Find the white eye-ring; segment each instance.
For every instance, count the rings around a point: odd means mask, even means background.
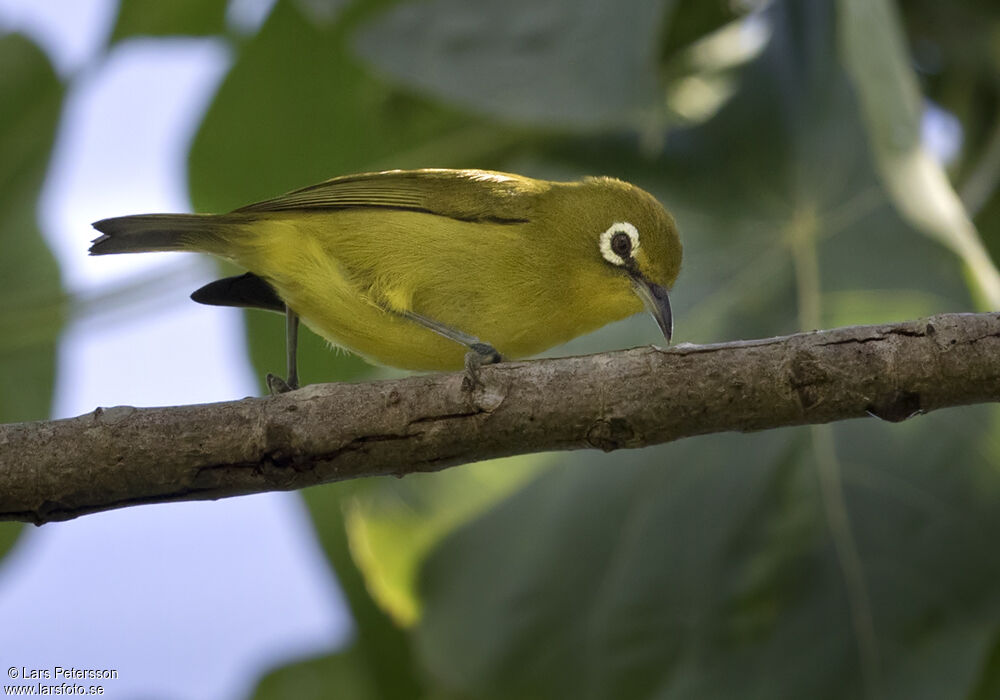
[[[636,227],[628,222],[616,222],[600,235],[600,251],[605,260],[617,266],[624,266],[634,253],[640,246],[639,233]]]

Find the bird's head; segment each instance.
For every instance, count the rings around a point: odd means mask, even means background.
[[[682,251],[677,227],[672,217],[651,194],[624,181],[603,177],[586,179],[569,185],[560,193],[562,216],[572,222],[572,240],[572,253],[575,263],[577,285],[585,295],[596,314],[606,317],[608,322],[639,312],[643,305],[654,317],[668,342],[672,334],[672,315],[668,293],[680,271]]]

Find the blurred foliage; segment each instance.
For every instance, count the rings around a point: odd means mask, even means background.
[[[0,314],[0,421],[11,422],[48,418],[54,384],[56,361],[56,339],[63,322],[64,308],[58,267],[39,230],[36,220],[36,206],[45,176],[61,109],[64,89],[45,54],[29,40],[19,35],[0,36],[0,102],[0,269],[0,296],[4,301]],[[0,557],[13,543],[21,527],[11,523],[0,523]]]
[[[396,167],[487,167],[556,179],[610,173],[646,187],[673,211],[681,225],[686,260],[674,296],[678,340],[703,343],[854,323],[886,322],[981,306],[997,279],[972,222],[996,257],[1000,244],[1000,10],[988,0],[941,3],[928,0],[707,1],[515,0],[499,5],[442,0],[279,0],[258,32],[234,41],[234,63],[203,120],[188,155],[191,192],[197,210],[220,211],[341,173]],[[516,458],[401,479],[371,479],[305,491],[320,542],[337,573],[357,625],[353,643],[336,653],[274,670],[261,680],[256,697],[449,698],[996,698],[1000,694],[1000,566],[994,544],[1000,536],[1000,409],[980,406],[933,413],[895,426],[870,420],[741,435],[707,436],[661,447],[609,455],[585,452]],[[31,67],[22,83],[0,77],[0,88],[20,109],[0,114],[0,138],[33,158],[5,177],[0,196],[21,205],[0,209],[0,232],[32,230],[34,206],[52,135],[8,138],[29,106],[54,123],[62,90],[30,46],[10,37],[0,50]],[[219,33],[226,37],[224,3],[152,3],[124,0],[113,36]],[[962,124],[963,144],[948,171],[919,152],[924,98],[950,111]],[[307,383],[386,375],[304,333],[300,364]],[[260,373],[284,370],[282,318],[248,311],[249,352]],[[637,316],[552,351],[566,355],[657,341],[655,323]],[[48,257],[25,247],[25,269]]]
[[[0,36],[0,63],[8,68],[0,75],[0,189],[0,243],[4,252],[0,259],[0,295],[6,301],[0,313],[0,327],[5,331],[0,338],[0,420],[7,422],[45,418],[48,414],[54,380],[55,354],[55,332],[62,322],[60,275],[57,265],[40,233],[36,220],[36,205],[46,172],[62,104],[63,88],[45,54],[27,39],[18,35]]]
[[[979,308],[1000,308],[1000,274],[990,258],[968,213],[941,166],[921,142],[923,105],[894,9],[888,0],[839,0],[838,24],[842,60],[857,89],[860,106],[868,128],[868,141],[885,185],[899,211],[923,232],[936,238],[958,255],[965,265],[974,297]]]
[[[136,36],[211,35],[222,33],[225,29],[227,0],[173,0],[169,3],[158,0],[122,0],[111,36],[111,41],[118,41]]]
[[[325,488],[312,488],[304,492],[306,503],[312,513],[318,538],[338,576],[338,580],[354,619],[356,631],[354,641],[348,648],[325,657],[274,672],[265,678],[256,697],[280,699],[291,697],[329,697],[343,692],[343,697],[374,698],[397,700],[421,697],[423,685],[408,633],[392,621],[388,613],[381,609],[370,596],[364,576],[353,560],[349,544],[344,509],[357,492],[370,487],[366,482],[345,482]]]
[[[376,482],[371,489],[359,489],[345,505],[345,514],[352,554],[357,565],[363,569],[372,595],[400,624],[409,625],[419,619],[421,603],[416,587],[419,569],[428,552],[438,543],[442,536],[474,518],[525,483],[552,460],[553,455],[534,455],[525,457],[500,459],[448,473],[447,477],[435,474],[420,474],[384,489],[382,482]]]
[[[994,259],[1000,258],[1000,195],[995,185],[1000,172],[1000,85],[1000,5],[992,0],[962,0],[958,2],[941,3],[934,0],[902,0],[900,7],[912,51],[913,63],[926,96],[952,113],[960,120],[963,136],[962,148],[951,168],[964,200],[975,217],[980,232]]]
[[[995,115],[1000,106],[1000,77],[997,67],[1000,62],[1000,5],[990,0],[962,0],[958,2],[942,3],[932,0],[902,0],[900,8],[912,51],[913,64],[926,96],[960,118],[964,134],[964,143],[956,169],[960,176],[975,165],[983,153],[991,134],[997,129]]]
[[[360,55],[378,68],[414,86],[485,115],[494,115],[513,121],[544,126],[583,129],[637,125],[663,101],[659,89],[655,54],[668,0],[565,0],[561,1],[507,0],[503,3],[470,3],[463,0],[430,0],[422,3],[399,3],[360,32],[356,44]]]

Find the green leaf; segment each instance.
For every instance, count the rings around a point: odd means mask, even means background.
[[[840,49],[844,63],[856,87],[870,133],[870,141],[882,174],[896,205],[904,215],[923,231],[946,244],[965,261],[982,309],[1000,309],[1000,273],[983,244],[973,223],[943,169],[920,143],[920,98],[915,76],[910,65],[901,28],[893,6],[888,0],[839,0]]]
[[[777,432],[754,438],[736,472],[726,464],[733,441],[701,440],[681,443],[668,451],[622,453],[611,460],[594,454],[581,455],[570,468],[552,471],[485,517],[453,536],[427,563],[422,582],[426,611],[418,633],[424,661],[446,688],[478,697],[652,697],[659,677],[677,674],[680,661],[687,655],[696,663],[699,647],[710,649],[712,637],[723,633],[708,627],[721,616],[709,602],[745,581],[747,587],[765,571],[790,569],[787,563],[819,527],[812,516],[790,515],[758,533],[745,531],[743,525],[768,502],[793,501],[797,489],[787,465],[791,436]],[[745,620],[728,630],[729,636],[748,636],[776,614],[773,601],[747,594]],[[753,551],[759,540],[778,540],[782,553],[764,550],[774,560],[739,566],[735,554]]]
[[[64,321],[65,307],[58,267],[38,228],[36,212],[62,106],[63,88],[45,54],[27,38],[19,35],[0,36],[0,113],[0,230],[0,299],[3,303],[0,312],[0,423],[43,419],[49,417],[56,364],[56,341]],[[3,522],[0,526],[0,558],[12,547],[22,528],[16,524]]]
[[[664,448],[604,458],[588,454],[566,470],[556,470],[453,537],[429,561],[424,572],[425,615],[418,631],[423,661],[448,689],[478,697],[572,697],[829,698],[862,697],[864,688],[849,600],[835,546],[823,516],[824,493],[816,481],[807,429],[757,435],[698,438]],[[888,698],[964,697],[975,684],[993,643],[1000,607],[993,583],[1000,569],[991,544],[1000,532],[1000,519],[991,503],[1000,488],[997,470],[975,458],[984,409],[964,409],[889,432],[873,420],[845,423],[836,430],[850,520],[857,538],[879,649],[879,684]],[[941,446],[940,434],[957,431],[972,439],[957,455],[952,441]]]
[[[734,3],[707,3],[700,0],[677,0],[673,4],[660,44],[660,53],[664,61],[668,61],[672,55],[739,18],[741,13],[738,5]]]
[[[64,306],[58,267],[39,231],[36,216],[39,196],[47,168],[61,109],[63,87],[43,52],[27,39],[19,35],[0,36],[0,63],[6,67],[0,76],[0,167],[0,279],[0,298],[4,301],[0,315],[0,422],[42,419],[48,417],[54,379],[56,339],[64,318]]]
[[[226,29],[226,16],[227,0],[172,0],[168,3],[157,0],[122,0],[111,39],[114,42],[137,36],[161,36],[182,35],[205,36],[224,34]]]
[[[368,593],[365,581],[352,560],[345,528],[343,511],[346,503],[350,502],[358,485],[354,483],[343,483],[326,487],[308,489],[303,493],[315,523],[317,537],[337,573],[338,581],[354,618],[356,632],[350,645],[341,652],[281,668],[263,679],[255,696],[260,699],[274,697],[330,697],[331,693],[341,697],[376,698],[406,700],[420,696],[421,684],[417,677],[408,636],[383,612],[375,605]]]
[[[551,455],[531,455],[523,457],[494,460],[436,474],[412,475],[402,481],[378,480],[356,490],[354,498],[347,504],[347,530],[354,559],[364,574],[373,597],[401,625],[412,625],[420,616],[420,602],[415,589],[418,569],[428,552],[447,534],[486,511],[493,505],[522,486],[551,461]]]
[[[460,105],[522,123],[593,129],[611,126],[643,124],[649,111],[656,111],[662,101],[657,62],[660,31],[674,0],[630,0],[611,3],[599,0],[508,0],[502,3],[471,3],[460,0],[430,0],[396,5],[358,36],[357,51],[377,68],[413,86]]]
[[[330,697],[332,692],[335,696],[355,700],[379,700],[386,696],[379,693],[356,646],[343,652],[296,663],[274,670],[261,679],[253,696],[255,700],[285,700],[290,697],[299,700],[324,700]]]
[[[961,3],[941,3],[934,0],[909,0],[898,5],[907,29],[907,44],[912,55],[912,64],[929,99],[961,121],[961,143],[954,162],[948,163],[949,173],[960,188],[962,199],[974,217],[991,197],[994,206],[1000,206],[1000,190],[997,185],[1000,168],[997,152],[1000,147],[1000,124],[998,108],[1000,85],[996,79],[997,66],[1000,62],[1000,42],[995,41],[1000,26],[1000,14],[992,0],[973,0]],[[1000,256],[1000,239],[994,237],[993,258]],[[987,232],[976,216],[981,234],[986,238]]]
[[[0,560],[13,548],[23,530],[23,525],[19,523],[9,522],[4,522],[0,524]]]
[[[192,146],[189,167],[191,187],[198,210],[223,211],[343,173],[386,167],[420,167],[478,162],[504,152],[516,134],[498,129],[487,120],[471,117],[409,96],[367,75],[343,47],[344,37],[362,16],[372,12],[372,3],[345,9],[341,21],[331,26],[311,24],[291,2],[278,2],[259,34],[244,47],[211,106]]]

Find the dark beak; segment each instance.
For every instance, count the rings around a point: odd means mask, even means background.
[[[633,279],[636,292],[657,322],[668,344],[671,340],[673,327],[672,314],[667,289],[654,283],[650,282],[640,275],[634,275]]]

